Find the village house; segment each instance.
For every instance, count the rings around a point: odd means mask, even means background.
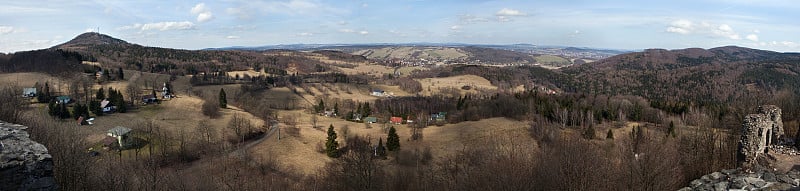
[[[391,117],[390,120],[391,123],[397,124],[401,124],[403,120],[402,117]]]
[[[354,113],[352,117],[352,120],[355,121],[361,121],[361,119],[362,115],[358,113]]]
[[[102,112],[105,113],[114,112],[116,110],[116,106],[115,106],[109,101],[105,99],[100,102],[100,107],[102,108]]]
[[[372,96],[376,96],[380,97],[384,96],[385,92],[385,91],[379,89],[376,89],[372,90],[371,94]]]
[[[335,110],[327,110],[323,112],[323,115],[327,117],[333,117],[337,116]]]
[[[142,98],[142,102],[145,104],[156,103],[158,101],[156,95],[152,94],[148,95],[144,95]]]
[[[364,122],[367,123],[371,124],[373,123],[377,123],[377,118],[375,117],[366,117],[365,119],[364,117]]]
[[[117,126],[107,131],[108,136],[116,139],[118,144],[120,148],[124,148],[128,143],[129,139],[129,135],[128,135],[131,131],[131,129],[125,127],[119,126]]]
[[[37,89],[34,87],[30,87],[32,88],[23,88],[23,97],[36,97],[37,95]]]
[[[67,104],[71,102],[72,101],[70,97],[68,96],[59,96],[57,97],[56,98],[56,103],[59,104]]]
[[[430,119],[430,121],[444,121],[446,120],[446,116],[447,112],[440,112],[436,113],[432,113]]]

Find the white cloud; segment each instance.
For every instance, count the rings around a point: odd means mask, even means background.
[[[0,26],[0,35],[11,34],[9,33],[15,32],[15,31],[14,27],[10,26]]]
[[[301,32],[303,33],[299,33],[296,35],[301,36],[313,36],[313,33],[305,32]]]
[[[745,38],[752,41],[758,42],[759,40],[758,36],[755,34],[750,34],[745,37]]]
[[[208,10],[207,8],[206,8],[204,3],[199,3],[193,7],[190,11],[193,14],[198,14],[209,11]]]
[[[473,15],[466,14],[464,15],[459,16],[459,22],[463,24],[468,24],[484,22],[488,22],[490,20],[485,18],[484,18]]]
[[[494,15],[499,16],[525,16],[528,14],[519,11],[517,10],[506,8],[504,8],[500,10]]]
[[[452,30],[460,30],[462,27],[459,25],[454,25],[449,28]]]
[[[497,21],[502,22],[507,22],[512,20],[511,17],[527,16],[527,14],[519,11],[517,10],[506,8],[504,8],[495,13],[496,18],[497,16]]]
[[[672,22],[666,27],[666,32],[675,33],[685,35],[693,34],[706,35],[713,37],[726,38],[734,40],[738,40],[742,39],[740,35],[728,24],[714,24],[707,22],[701,22],[697,23],[689,20],[684,19],[680,19]]]
[[[120,27],[116,30],[130,30],[134,29],[143,31],[152,30],[164,31],[171,30],[183,30],[194,29],[195,25],[194,23],[187,21],[181,22],[163,22],[151,23],[141,24],[137,23],[132,25]]]
[[[213,19],[214,17],[210,9],[205,6],[205,3],[199,3],[193,7],[190,11],[190,13],[197,15],[197,19],[196,17],[197,22],[201,22],[200,23],[209,21]]]
[[[225,38],[230,39],[238,39],[241,37],[237,36],[228,36]]]
[[[213,15],[209,12],[203,12],[205,13],[200,13],[197,17],[197,21],[200,22],[206,22],[211,20],[212,18],[213,20]]]
[[[349,29],[340,29],[339,32],[346,33],[356,33],[361,35],[365,35],[369,34],[369,32],[365,30],[355,31],[357,30]]]
[[[715,35],[728,38],[730,39],[737,40],[741,39],[739,35],[728,25],[726,24],[721,24],[715,31],[714,29],[712,33]]]

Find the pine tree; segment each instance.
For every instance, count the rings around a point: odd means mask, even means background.
[[[382,142],[382,138],[379,138],[379,142],[377,147],[376,148],[376,155],[385,159],[387,155],[386,152],[386,148]]]
[[[91,100],[93,101],[90,101],[89,106],[88,105],[90,111],[94,113],[95,115],[99,116],[103,115],[103,111],[101,107],[100,106],[100,101],[95,100]]]
[[[220,108],[227,108],[227,103],[226,94],[223,88],[221,88],[219,94],[219,100]]]
[[[338,147],[339,145],[337,140],[337,135],[332,124],[328,127],[327,133],[328,135],[325,146],[326,155],[333,158],[338,157]]]
[[[606,139],[614,139],[613,131],[610,129],[607,131],[607,134]]]
[[[64,119],[66,119],[70,117],[70,112],[69,112],[65,103],[61,103],[59,107],[59,118]]]
[[[334,111],[333,112],[334,115],[337,116],[338,116],[339,110],[338,106],[338,102],[336,102],[333,108]]]
[[[369,102],[366,102],[363,106],[362,113],[363,111],[362,115],[362,119],[364,117],[368,117],[371,113],[371,109],[369,105]]]
[[[590,125],[586,130],[584,133],[584,138],[588,139],[590,140],[595,138],[596,134],[595,129]]]
[[[95,96],[97,100],[102,100],[106,98],[105,95],[104,89],[102,88],[101,88],[96,92],[96,96]]]
[[[315,113],[319,113],[323,111],[325,108],[325,107],[324,103],[322,99],[320,99],[318,104],[315,108]]]
[[[668,135],[666,136],[669,136],[676,137],[675,128],[674,122],[672,121],[671,120],[669,126],[668,131]]]
[[[41,93],[40,91],[37,96],[37,100],[41,103],[50,102],[50,92],[48,83],[45,83],[45,85]]]
[[[55,104],[55,100],[51,100],[48,104],[48,114],[53,117],[60,116],[60,109],[56,103]]]
[[[394,151],[399,150],[400,145],[399,141],[399,137],[397,133],[396,134],[396,129],[392,126],[391,126],[388,134],[386,146],[388,151]]]
[[[124,80],[124,73],[122,68],[120,67],[118,70],[118,76],[117,74],[118,80]]]

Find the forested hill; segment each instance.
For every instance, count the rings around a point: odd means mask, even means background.
[[[571,76],[578,82],[576,90],[591,93],[618,95],[637,95],[664,103],[669,102],[679,102],[697,104],[722,103],[731,101],[735,99],[746,99],[755,94],[763,95],[786,91],[793,92],[796,96],[800,88],[800,54],[794,53],[782,53],[752,49],[740,47],[729,46],[709,49],[702,49],[696,48],[676,50],[651,49],[640,52],[618,55],[593,63],[563,68],[562,72]]]
[[[318,54],[284,50],[258,51],[216,50],[190,50],[150,47],[134,44],[102,34],[89,32],[82,34],[67,42],[50,48],[80,53],[85,60],[102,63],[103,67],[114,68],[122,67],[123,68],[156,73],[161,73],[181,75],[208,72],[254,69],[258,70],[263,69],[268,73],[277,74],[286,74],[288,68],[292,67],[292,71],[300,73],[309,73],[324,70],[323,63],[311,58],[311,54],[318,55]]]

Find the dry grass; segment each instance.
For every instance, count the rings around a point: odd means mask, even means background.
[[[33,87],[37,82],[43,86],[45,82],[49,82],[51,86],[57,86],[64,83],[64,81],[46,74],[40,73],[0,73],[0,85],[5,86]],[[22,91],[20,88],[20,93]]]
[[[471,93],[476,94],[481,90],[486,91],[497,90],[498,88],[490,83],[490,81],[482,77],[474,75],[461,75],[457,76],[454,76],[442,78],[433,78],[415,79],[421,83],[423,89],[421,94],[427,96],[439,94],[441,93],[440,88],[452,88],[456,89],[463,95],[467,93]],[[469,86],[472,88],[469,90],[463,90],[462,87],[464,86]]]

